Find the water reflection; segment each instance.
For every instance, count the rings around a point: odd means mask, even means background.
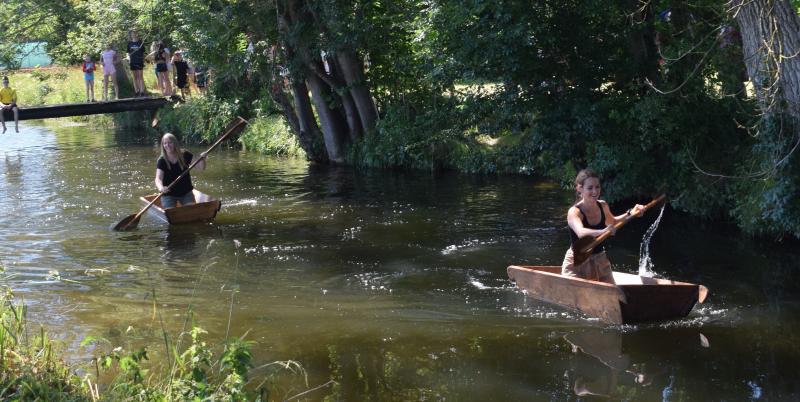
[[[651,385],[654,378],[666,372],[665,367],[659,367],[658,372],[645,373],[642,365],[632,365],[630,354],[623,353],[622,343],[623,337],[618,330],[589,329],[570,333],[564,336],[565,340],[571,344],[573,353],[582,353],[593,358],[605,367],[600,370],[585,364],[578,364],[573,390],[577,396],[592,395],[610,397],[614,396],[618,397],[621,391],[619,388],[629,387],[634,385],[647,386]]]
[[[223,233],[221,228],[209,223],[192,223],[194,224],[174,225],[165,225],[163,249],[163,259],[167,262],[179,262],[194,259],[198,255],[202,254],[207,245],[210,240],[223,238]]]
[[[691,330],[673,331],[670,337],[666,338],[650,330],[626,332],[613,328],[586,328],[571,332],[563,336],[569,345],[574,357],[570,376],[573,380],[571,384],[574,394],[578,396],[591,395],[617,399],[634,395],[643,396],[660,393],[664,397],[676,389],[675,378],[676,371],[672,366],[678,353],[691,353],[695,356],[701,349],[711,347],[708,338],[700,332]]]

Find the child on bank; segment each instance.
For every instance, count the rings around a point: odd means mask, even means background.
[[[85,54],[83,58],[82,70],[84,73],[85,84],[86,90],[86,102],[95,102],[94,91],[94,72],[96,69],[96,63],[92,60],[90,55]]]
[[[176,50],[172,59],[173,69],[173,76],[176,88],[180,89],[181,97],[185,99],[191,95],[191,92],[188,81],[189,65],[183,58],[182,51]]]
[[[103,100],[108,101],[108,89],[109,81],[113,82],[114,90],[114,99],[119,99],[119,94],[118,83],[116,74],[115,63],[117,62],[118,58],[116,51],[112,49],[112,44],[109,43],[101,54],[101,61],[103,65],[104,78],[103,81]]]

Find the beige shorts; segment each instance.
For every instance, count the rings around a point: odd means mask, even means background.
[[[615,284],[610,263],[605,252],[593,254],[583,263],[576,267],[573,263],[573,252],[570,247],[566,252],[562,266],[562,275],[572,277]]]

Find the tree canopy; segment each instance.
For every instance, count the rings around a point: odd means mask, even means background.
[[[365,0],[174,0],[169,2],[105,0],[8,0],[0,23],[11,40],[0,46],[1,59],[8,62],[19,44],[29,41],[46,41],[49,53],[62,63],[76,62],[84,52],[98,52],[106,42],[123,47],[129,29],[137,29],[145,42],[159,40],[186,51],[193,63],[209,67],[213,77],[210,94],[216,102],[241,115],[281,114],[311,161],[379,167],[450,168],[476,172],[522,172],[549,176],[568,185],[577,170],[588,165],[601,173],[610,200],[669,192],[676,207],[703,216],[731,219],[748,232],[800,237],[800,163],[795,153],[799,139],[797,105],[800,40],[796,0],[717,1],[686,1],[422,0],[375,1]],[[220,111],[208,110],[210,121]]]

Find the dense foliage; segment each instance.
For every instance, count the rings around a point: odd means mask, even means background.
[[[576,170],[589,165],[602,174],[608,199],[635,198],[667,191],[674,206],[701,216],[730,219],[749,232],[800,237],[798,157],[793,153],[799,137],[797,119],[785,113],[767,113],[748,87],[737,7],[745,7],[742,2],[624,1],[479,0],[323,1],[285,0],[266,2],[247,0],[99,1],[10,0],[5,3],[24,17],[15,20],[3,15],[5,26],[16,27],[15,44],[30,40],[47,41],[50,53],[62,62],[74,62],[84,51],[98,51],[108,40],[122,49],[128,28],[138,28],[145,41],[164,40],[169,47],[186,49],[192,61],[212,68],[212,98],[227,110],[219,114],[215,105],[198,105],[180,112],[212,127],[223,126],[225,117],[232,114],[267,119],[280,115],[309,159],[366,166],[458,170],[483,173],[518,172],[550,176],[568,185]],[[21,27],[34,21],[36,29],[25,31]],[[203,135],[211,137],[217,132],[210,128]]]

